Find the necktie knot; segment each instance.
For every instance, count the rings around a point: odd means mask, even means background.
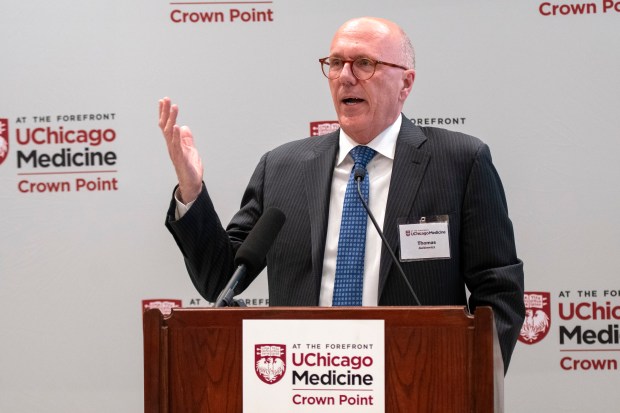
[[[366,167],[372,158],[376,155],[376,151],[371,148],[367,146],[360,146],[353,147],[350,152],[355,164],[355,168],[361,168],[366,169]]]

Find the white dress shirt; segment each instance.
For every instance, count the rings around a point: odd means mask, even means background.
[[[331,306],[333,295],[338,244],[343,206],[346,188],[354,162],[348,151],[357,145],[341,128],[339,139],[339,151],[332,180],[327,231],[322,276],[319,306]],[[367,166],[367,179],[370,178],[369,185],[369,200],[368,205],[381,229],[383,228],[397,137],[401,127],[402,120],[400,115],[395,122],[375,138],[367,145],[378,152]],[[378,306],[378,295],[380,260],[382,245],[381,239],[369,217],[367,225],[364,267],[364,274],[362,306]]]

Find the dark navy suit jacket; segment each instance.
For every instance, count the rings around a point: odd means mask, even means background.
[[[449,215],[450,259],[403,262],[404,271],[423,305],[468,305],[471,312],[478,306],[492,306],[505,367],[507,367],[524,318],[523,289],[523,265],[516,255],[513,230],[501,181],[493,165],[488,147],[477,138],[437,128],[420,128],[404,117],[397,141],[383,230],[389,243],[396,252],[399,248],[398,223],[399,219],[439,215]],[[171,201],[166,223],[182,252],[191,278],[198,291],[209,301],[214,301],[232,274],[235,253],[265,208],[276,207],[284,212],[287,220],[266,257],[270,306],[317,306],[319,301],[332,175],[338,150],[338,132],[287,143],[262,156],[243,196],[241,207],[226,229],[222,227],[205,187],[185,217],[174,220],[175,202]],[[398,306],[414,305],[411,294],[394,266],[387,250],[382,248],[379,281],[379,305]],[[245,289],[253,279],[246,279],[239,291]],[[467,301],[466,285],[471,294]]]

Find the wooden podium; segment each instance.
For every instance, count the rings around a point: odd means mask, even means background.
[[[385,412],[390,413],[436,412],[441,413],[474,412],[503,412],[503,365],[494,325],[492,311],[489,307],[478,308],[473,316],[467,315],[463,307],[383,307],[341,308],[295,307],[273,307],[265,308],[176,309],[166,318],[157,310],[148,310],[143,316],[145,413],[242,413],[242,319],[297,319],[320,320],[340,319],[385,320]]]

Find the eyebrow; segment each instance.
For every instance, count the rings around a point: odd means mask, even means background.
[[[342,55],[336,54],[331,54],[327,57],[332,58],[338,58],[344,60],[355,60],[361,58],[365,58],[376,61],[378,61],[381,59],[378,59],[371,57],[367,55],[359,54],[361,55],[356,55],[350,59],[345,59]]]

